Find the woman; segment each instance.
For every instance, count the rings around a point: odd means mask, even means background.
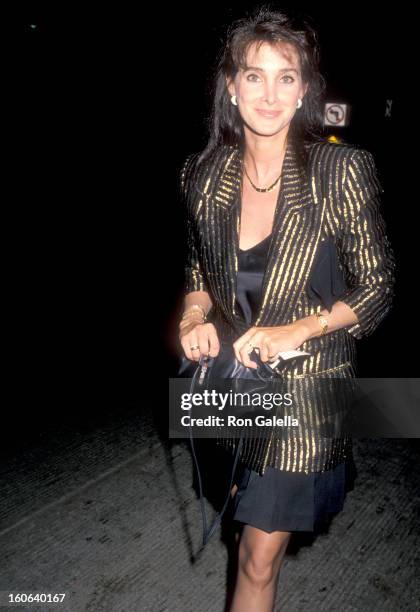
[[[188,262],[186,268],[185,307],[180,324],[180,342],[188,360],[198,361],[201,355],[218,356],[222,343],[231,342],[237,360],[247,368],[257,368],[256,354],[262,362],[272,362],[280,352],[299,349],[310,353],[307,358],[287,361],[282,372],[285,378],[305,384],[327,377],[353,378],[356,372],[355,340],[372,333],[390,309],[393,293],[395,263],[380,210],[380,187],[372,154],[353,145],[332,143],[319,136],[322,125],[322,94],[325,86],[318,67],[319,55],[315,32],[307,22],[299,24],[285,14],[263,7],[249,17],[236,21],[230,29],[216,75],[210,139],[204,152],[188,156],[181,171],[181,187],[188,215]],[[322,440],[312,431],[292,443],[272,437],[258,453],[250,444],[242,453],[235,488],[235,519],[244,524],[239,545],[238,573],[231,611],[273,610],[278,574],[291,533],[316,530],[342,509],[345,493],[351,486],[351,441],[344,437]],[[315,385],[304,387],[302,410],[310,421],[321,402]]]

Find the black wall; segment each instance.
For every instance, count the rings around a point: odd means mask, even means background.
[[[138,11],[82,12],[70,7],[46,14],[33,7],[22,12],[21,23],[11,47],[13,90],[13,136],[19,156],[15,190],[24,188],[24,195],[11,201],[7,233],[11,242],[9,274],[13,288],[11,302],[17,320],[11,362],[16,381],[13,407],[18,410],[27,394],[38,415],[100,409],[106,402],[141,403],[148,391],[156,396],[155,380],[166,411],[167,378],[176,371],[176,319],[180,308],[185,248],[177,191],[179,167],[187,154],[205,146],[204,118],[208,110],[206,84],[226,25],[254,3],[227,6],[211,3],[211,10],[150,6]],[[350,127],[332,132],[349,142],[359,144],[373,153],[385,188],[383,211],[398,261],[398,287],[394,309],[373,336],[358,343],[362,376],[389,377],[415,376],[414,337],[418,328],[414,294],[417,264],[415,174],[410,168],[413,119],[410,114],[413,79],[408,30],[410,14],[366,11],[351,4],[341,11],[327,3],[292,3],[315,19],[322,49],[322,66],[330,99],[348,102],[353,107]],[[387,99],[392,99],[392,118],[384,117]]]

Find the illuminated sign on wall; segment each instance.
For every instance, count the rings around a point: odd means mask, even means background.
[[[347,126],[349,121],[350,107],[348,104],[340,103],[326,103],[324,113],[324,125],[333,126]]]

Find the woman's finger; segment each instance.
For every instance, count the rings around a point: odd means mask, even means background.
[[[260,344],[260,350],[259,354],[261,361],[265,362],[270,360],[269,359],[269,355],[271,355],[270,351],[271,349],[270,344],[268,340],[263,340]]]
[[[240,353],[241,347],[246,346],[252,336],[253,336],[254,332],[253,328],[250,328],[247,332],[237,339],[232,345],[235,353],[235,355],[238,361],[242,362],[242,358]]]
[[[220,350],[220,343],[217,334],[216,330],[212,324],[209,328],[208,332],[208,336],[209,340],[210,350],[209,354],[213,357],[217,356]]]
[[[194,355],[197,354],[200,356],[200,354],[204,355],[208,355],[210,350],[209,341],[209,331],[208,333],[209,326],[206,324],[198,324],[194,329],[196,332],[197,337],[197,341],[194,345],[199,344],[199,351],[197,350],[193,352]]]
[[[194,350],[190,348],[199,346],[196,330],[194,327],[189,333],[184,335],[181,339],[181,344],[184,350],[186,357],[191,360],[198,361],[200,356],[200,350]]]
[[[251,340],[247,340],[239,349],[240,360],[244,366],[249,367],[255,369],[257,368],[257,364],[248,357],[256,345],[252,341],[252,337]]]

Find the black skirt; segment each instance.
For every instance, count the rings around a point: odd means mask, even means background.
[[[332,470],[307,474],[281,471],[268,465],[263,476],[239,463],[235,479],[238,489],[234,499],[234,520],[251,525],[269,533],[276,531],[303,531],[320,532],[327,528],[333,516],[342,510],[347,492],[353,489],[357,470],[352,456]]]

